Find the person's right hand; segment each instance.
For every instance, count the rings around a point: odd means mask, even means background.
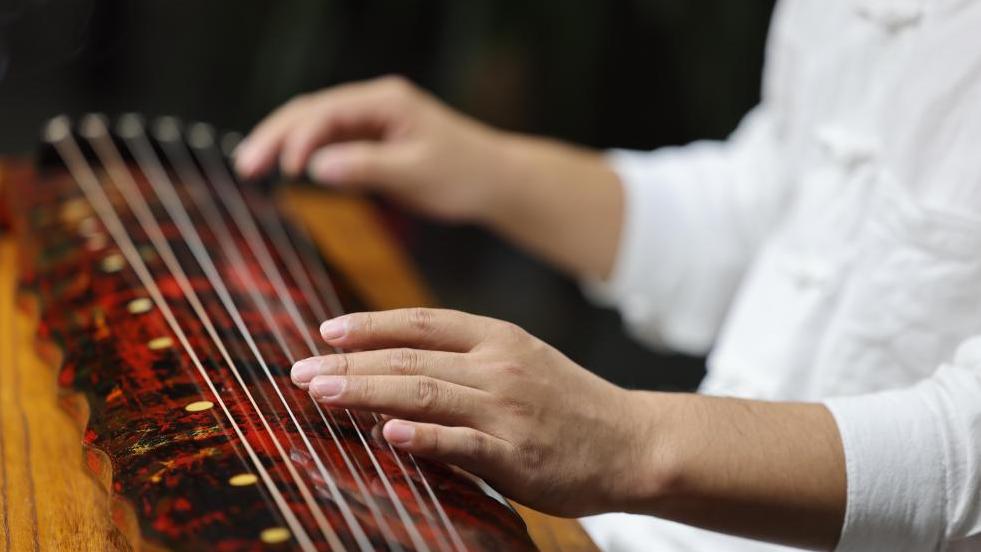
[[[343,85],[295,98],[271,114],[252,131],[236,152],[236,168],[242,176],[254,179],[279,164],[285,174],[296,176],[305,172],[317,182],[342,189],[379,191],[427,215],[450,221],[480,221],[492,204],[505,159],[503,134],[451,110],[431,96],[400,77],[382,77],[374,80]]]

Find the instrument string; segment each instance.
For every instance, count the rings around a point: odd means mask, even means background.
[[[263,206],[265,212],[258,212],[257,217],[274,243],[294,281],[301,282],[300,287],[307,302],[312,305],[315,316],[322,321],[344,313],[344,309],[332,282],[318,259],[314,259],[309,247],[303,249],[306,253],[306,263],[300,258],[304,256],[299,245],[291,238],[280,217],[275,214],[272,202],[257,201],[252,204]],[[438,540],[441,551],[452,550],[443,531],[451,532],[449,518],[445,519],[446,529],[441,528],[402,461],[398,452],[391,444],[386,442],[385,445],[398,466],[411,493]],[[313,266],[317,267],[322,274],[320,281],[320,294],[316,291],[308,270],[313,271]],[[377,413],[370,413],[376,424],[382,422]],[[300,234],[301,240],[306,238],[308,247],[310,239],[304,234]],[[339,348],[333,348],[338,352],[344,352]],[[462,545],[462,538],[458,544]],[[425,476],[419,471],[420,476]]]
[[[391,486],[386,474],[374,456],[357,421],[350,410],[344,409],[365,451],[368,455],[403,523],[417,548],[428,549],[405,510],[400,499]],[[240,190],[229,181],[224,183],[226,188],[218,193],[226,200],[229,192],[235,193],[233,207],[237,207],[242,217],[236,220],[244,221],[246,227],[242,229],[253,237],[248,242],[261,244],[260,253],[270,260],[265,263],[266,267],[275,266],[271,261],[268,250],[243,197],[239,195]],[[192,131],[192,145],[196,142],[203,148],[208,148],[214,145],[210,127],[198,126],[196,132]],[[290,296],[280,292],[281,299],[294,309],[290,309],[296,331],[303,331],[306,325],[297,321],[299,310]],[[284,289],[285,281],[277,268],[266,275],[280,284],[279,289]],[[214,165],[209,165],[209,170],[213,170],[216,164],[224,168],[224,162],[219,153]],[[203,163],[208,165],[207,160],[199,156]],[[316,347],[309,349],[316,354]],[[218,175],[228,177],[227,172]],[[212,181],[218,180],[213,174]],[[199,136],[197,140],[193,139],[195,135]],[[314,344],[308,342],[308,348]]]
[[[111,202],[103,189],[99,180],[71,133],[70,125],[66,117],[59,117],[49,122],[46,132],[46,140],[53,145],[87,200],[113,239],[129,266],[133,269],[144,288],[157,307],[199,374],[227,419],[287,524],[303,550],[313,552],[316,548],[306,530],[290,507],[231,412],[205,368],[201,359],[191,345],[188,337],[179,323]]]
[[[190,142],[199,154],[199,159],[210,177],[209,181],[213,184],[231,213],[237,213],[233,218],[247,239],[248,245],[253,247],[267,276],[273,283],[277,293],[291,317],[295,329],[302,335],[312,356],[320,354],[320,350],[311,337],[311,332],[306,329],[310,327],[304,320],[292,296],[286,288],[284,277],[275,264],[253,216],[226,165],[222,156],[215,143],[213,131],[207,125],[197,124],[190,129]],[[416,548],[422,550],[429,550],[408,513],[401,499],[394,490],[386,472],[382,468],[351,409],[344,409],[354,428],[359,439],[400,518]]]
[[[178,169],[182,179],[189,183],[188,188],[192,199],[200,211],[207,225],[217,237],[224,253],[233,260],[235,270],[248,292],[253,304],[257,307],[264,322],[282,351],[288,351],[283,334],[274,319],[269,303],[262,294],[258,292],[258,287],[247,267],[241,252],[231,237],[230,232],[213,200],[200,180],[201,174],[195,170],[185,173],[182,169]],[[168,152],[169,156],[181,153],[182,161],[179,163],[171,157],[173,163],[179,164],[186,160],[186,152],[176,142]],[[338,469],[333,460],[327,453],[322,440],[317,440],[316,445],[326,458],[332,469]],[[371,498],[364,486],[357,486],[370,510],[368,502]],[[288,385],[290,397],[297,402],[298,392],[292,385]],[[305,423],[313,424],[304,408],[299,409]],[[331,432],[335,446],[340,447],[335,435]],[[377,519],[379,513],[372,508],[372,515]],[[315,455],[314,461],[320,461]],[[288,359],[281,364],[288,364]],[[184,169],[188,169],[192,165],[188,165]],[[193,173],[193,178],[188,174]]]
[[[333,499],[341,505],[347,522],[356,533],[360,534],[359,543],[362,547],[371,547],[362,529],[339,491],[333,477],[329,473],[302,428],[256,345],[225,285],[217,275],[217,270],[198,234],[188,212],[162,167],[145,134],[141,132],[138,137],[127,141],[131,148],[139,150],[138,156],[149,165],[146,170],[154,172],[151,182],[165,206],[180,223],[201,257],[201,261],[212,266],[211,272],[215,277],[211,283],[228,298],[226,306],[242,332],[297,429],[330,489]],[[207,224],[215,235],[225,255],[231,259],[233,268],[244,283],[252,300],[260,310],[266,324],[275,333],[279,333],[266,300],[261,295],[247,268],[246,263],[210,194],[205,193],[203,177],[194,166],[182,141],[177,123],[171,119],[162,119],[158,128],[162,128],[157,137],[161,143],[166,154],[189,190],[191,199],[201,211]],[[365,487],[360,489],[366,503],[373,500]],[[381,523],[380,512],[375,508],[372,512],[377,521]],[[285,342],[280,334],[277,340],[286,351]],[[310,422],[301,408],[304,419]],[[335,436],[334,443],[339,444]]]
[[[186,144],[183,142],[179,123],[169,116],[157,120],[155,137],[162,146],[168,159],[176,172],[185,184],[185,189],[201,216],[204,223],[218,241],[222,252],[226,258],[231,260],[231,266],[241,281],[253,304],[259,311],[268,331],[272,334],[276,343],[282,351],[288,351],[289,347],[279,325],[275,321],[269,303],[258,290],[259,286],[252,276],[247,263],[224,218],[203,181],[204,177],[190,159]],[[300,412],[305,422],[311,423],[305,410],[301,408]],[[288,386],[292,398],[296,399],[297,395],[294,386]],[[191,216],[181,201],[176,207],[182,209]],[[328,462],[336,469],[332,459],[328,456]]]
[[[161,166],[160,161],[148,140],[141,122],[137,119],[124,119],[121,124],[128,122],[132,135],[124,136],[124,140],[143,171],[149,177],[148,181],[170,217],[175,223],[207,277],[233,322],[271,385],[328,487],[331,496],[351,530],[359,546],[363,549],[370,549],[370,543],[361,526],[338,488],[334,479],[326,468],[273,375],[266,360],[259,350],[252,332],[245,323],[241,313],[219,273],[216,265],[195,226],[186,207],[177,193],[176,188]],[[214,232],[221,242],[230,238],[227,227],[221,228],[219,223],[224,223],[219,217],[207,217],[213,231],[224,230],[224,232]],[[232,264],[232,269],[241,275],[245,263],[239,254]],[[180,154],[172,147],[174,143],[163,139],[164,150],[169,154]],[[258,293],[255,286],[247,286],[255,301]],[[194,178],[193,174],[182,173],[182,178],[187,182]],[[175,128],[172,134],[179,138],[179,131]],[[201,200],[195,194],[191,194],[193,200]]]
[[[337,423],[330,408],[324,411],[319,404],[311,398],[312,403],[319,414],[336,445],[344,461],[362,494],[366,499],[366,504],[373,513],[386,540],[392,548],[401,550],[401,546],[397,541],[372,494],[368,491],[364,479],[365,475],[356,459],[349,456],[334,427]],[[267,257],[266,262],[261,262],[266,269],[265,273],[267,278],[271,277],[268,267],[272,261],[267,250],[255,250],[253,243],[257,241],[256,236],[245,233],[237,221],[236,225],[249,242],[249,248],[255,257],[262,259],[259,253],[264,253]],[[290,362],[295,362],[296,358],[290,349],[281,343],[282,347]],[[218,192],[220,196],[227,200],[227,193]],[[266,302],[265,298],[260,296],[260,302]],[[206,196],[210,201],[212,196],[208,193]],[[235,211],[230,209],[229,213],[234,215]],[[209,179],[213,179],[213,175],[209,174]],[[198,182],[203,183],[206,179],[202,179]],[[359,427],[355,426],[355,430],[360,431]],[[283,296],[279,295],[281,302]],[[261,241],[261,235],[257,238]]]
[[[270,305],[264,296],[257,291],[258,286],[249,270],[237,270],[247,264],[232,235],[210,192],[204,183],[204,177],[189,158],[186,150],[187,146],[182,140],[173,144],[173,139],[161,141],[171,143],[172,148],[167,148],[167,153],[175,166],[182,167],[178,171],[187,179],[189,194],[196,206],[202,213],[206,224],[218,240],[224,253],[233,259],[236,271],[246,284],[250,297],[259,310],[264,322],[273,335],[278,346],[287,356],[287,360],[292,362],[291,350],[288,345],[279,325],[275,322]],[[181,157],[175,163],[174,156]],[[301,408],[305,420],[309,420]],[[333,462],[328,456],[328,460],[333,467]]]
[[[113,182],[149,239],[159,257],[170,272],[218,351],[224,363],[228,366],[274,446],[305,502],[309,508],[319,529],[334,550],[345,550],[343,546],[321,507],[312,494],[308,486],[296,469],[258,404],[227,349],[217,330],[152,212],[146,202],[114,143],[105,124],[100,117],[87,117],[83,124],[83,133],[97,154]]]
[[[330,317],[339,316],[345,312],[333,282],[314,252],[312,248],[312,240],[301,224],[295,228],[301,237],[300,242],[306,245],[303,250],[307,259],[307,266],[311,268],[315,278],[318,292],[315,296],[322,297]],[[424,471],[411,453],[406,453],[421,481],[428,497],[432,503],[455,548],[460,552],[465,551],[466,547],[461,536],[452,521],[447,514],[429,481]],[[398,452],[390,443],[385,443],[410,483],[410,488],[414,490],[415,486],[407,472]],[[382,419],[375,413],[371,413],[377,424]],[[421,504],[425,503],[417,497]],[[424,506],[425,512],[429,509]]]
[[[344,314],[344,309],[335,285],[313,248],[313,241],[302,224],[292,226],[300,237],[298,245],[289,238],[278,217],[269,216],[268,220],[281,227],[284,240],[278,249],[306,258],[305,264],[313,274],[317,291],[307,296],[307,301],[317,306],[317,314],[323,320]],[[406,454],[411,461],[442,523],[458,551],[466,550],[462,537],[450,519],[421,467],[411,453]],[[425,513],[431,514],[419,496],[412,479],[408,474],[397,450],[390,443],[386,444],[406,478],[413,493]],[[375,421],[380,422],[381,420],[377,413],[371,413]],[[333,348],[338,352],[344,352],[338,348]],[[303,276],[309,278],[304,271]],[[442,540],[442,535],[438,534]]]

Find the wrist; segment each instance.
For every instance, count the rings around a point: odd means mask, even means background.
[[[515,133],[491,128],[487,128],[483,140],[483,160],[486,164],[481,172],[483,176],[479,185],[482,191],[479,198],[479,204],[474,206],[472,222],[496,229],[506,226],[508,218],[516,206],[520,209],[527,199],[522,197],[522,189],[532,183],[536,174],[534,153],[529,151],[530,145],[536,139]]]
[[[684,394],[643,391],[626,391],[627,395],[624,402],[628,405],[628,422],[630,429],[625,448],[630,453],[624,455],[623,464],[611,475],[615,480],[611,487],[609,510],[648,514],[656,513],[662,503],[677,493],[684,478],[684,447],[680,437],[684,433],[683,422],[686,416]]]

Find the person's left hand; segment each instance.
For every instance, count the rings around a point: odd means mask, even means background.
[[[534,508],[555,514],[570,516],[618,509],[624,497],[638,492],[646,483],[638,480],[655,460],[650,451],[650,416],[635,395],[588,372],[550,346],[510,323],[455,311],[431,309],[410,309],[345,315],[322,324],[321,335],[330,344],[349,352],[301,360],[292,369],[292,379],[323,405],[376,411],[393,417],[384,424],[383,438],[398,449],[451,463],[486,479],[504,494]]]

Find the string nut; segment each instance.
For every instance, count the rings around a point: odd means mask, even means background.
[[[139,137],[143,132],[144,123],[142,117],[133,113],[128,113],[121,116],[118,121],[116,127],[117,134],[125,139],[131,139]]]
[[[180,123],[177,118],[169,116],[165,116],[156,119],[153,126],[154,132],[154,136],[158,141],[165,142],[176,142],[181,138]]]
[[[214,130],[209,124],[198,122],[191,125],[188,132],[188,143],[193,147],[197,149],[203,149],[212,146],[214,142]]]
[[[53,144],[61,141],[67,138],[71,132],[71,126],[70,119],[65,115],[60,115],[49,120],[45,127],[43,134],[44,140]]]
[[[94,139],[108,134],[108,121],[105,115],[97,113],[91,113],[84,116],[80,122],[79,127],[79,133],[84,137],[88,139]]]

